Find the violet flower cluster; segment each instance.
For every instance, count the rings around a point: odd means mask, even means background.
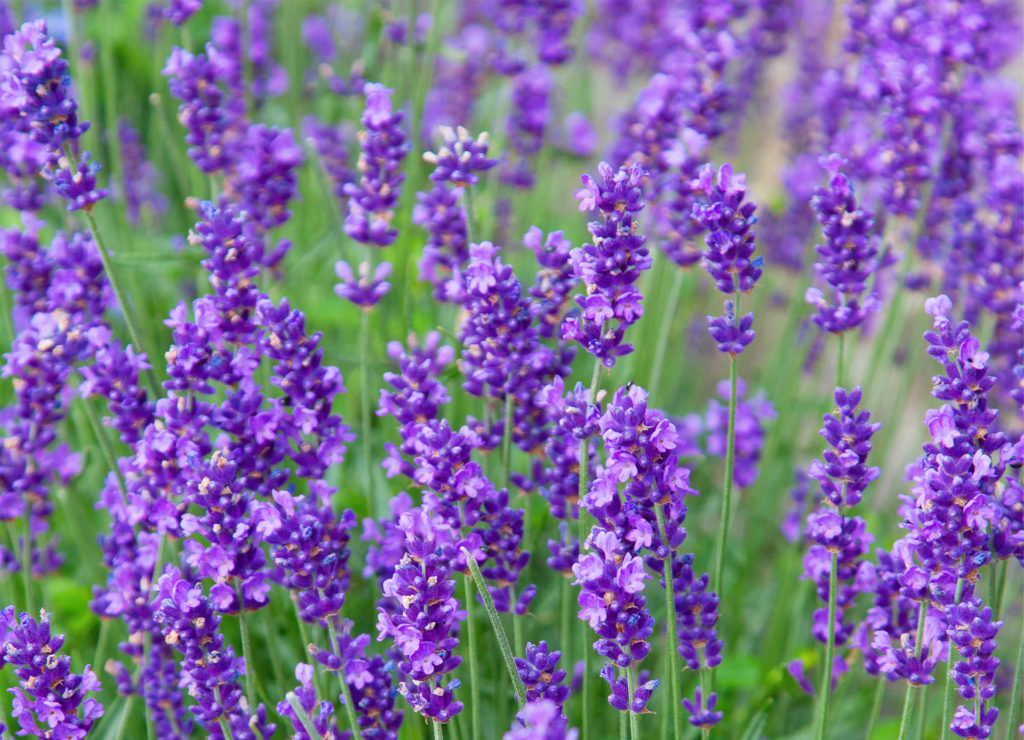
[[[405,176],[400,167],[410,147],[402,127],[403,113],[392,109],[391,97],[393,91],[377,83],[367,83],[364,88],[366,106],[361,121],[363,128],[357,135],[362,149],[357,164],[360,180],[346,185],[344,192],[350,198],[348,214],[345,219],[345,233],[354,240],[366,244],[385,247],[393,243],[398,232],[391,224]]]
[[[828,283],[831,295],[827,296],[818,288],[812,287],[807,290],[805,300],[817,308],[814,320],[823,330],[834,333],[849,331],[861,325],[870,313],[878,309],[878,295],[873,292],[864,297],[868,281],[878,269],[878,236],[873,233],[874,219],[857,205],[852,187],[848,179],[840,170],[845,162],[837,153],[818,160],[829,176],[829,189],[817,188],[811,204],[820,224],[827,243],[815,246],[820,259],[815,265],[816,272]]]
[[[692,215],[707,231],[705,241],[707,248],[703,256],[704,264],[719,291],[733,297],[725,302],[725,314],[720,317],[708,317],[709,332],[718,345],[718,350],[734,357],[743,352],[756,335],[752,328],[753,312],[741,317],[736,315],[741,294],[750,292],[762,274],[763,258],[753,256],[756,248],[754,231],[756,203],[744,201],[746,192],[745,175],[733,173],[731,165],[725,164],[716,172],[710,164],[704,166],[693,186],[705,196],[706,202],[694,205]]]
[[[807,515],[806,536],[812,543],[804,558],[804,578],[811,578],[822,601],[829,603],[830,574],[834,555],[838,588],[836,595],[836,613],[833,633],[835,646],[843,646],[852,633],[853,625],[844,621],[844,614],[852,605],[857,592],[854,580],[860,561],[867,552],[874,538],[868,531],[863,517],[849,515],[848,510],[859,503],[867,486],[880,475],[880,468],[867,466],[866,459],[872,447],[870,440],[881,424],[869,422],[869,412],[857,410],[863,393],[859,387],[850,391],[840,388],[835,389],[836,411],[824,416],[824,427],[820,433],[831,446],[823,451],[823,459],[813,461],[807,474],[819,483],[822,493],[821,507]],[[826,642],[829,634],[828,608],[820,608],[814,612],[813,636],[821,642]]]
[[[406,539],[405,551],[392,576],[384,584],[384,595],[396,599],[402,606],[401,611],[393,614],[378,607],[378,641],[389,637],[401,653],[399,690],[415,711],[438,722],[446,723],[462,710],[463,703],[454,699],[453,691],[461,684],[456,678],[445,682],[445,677],[461,664],[461,658],[454,651],[458,644],[458,624],[467,617],[454,593],[455,586],[450,565],[455,556],[453,534],[441,519],[423,510],[414,509],[402,515],[400,524]]]
[[[19,684],[8,691],[14,696],[11,717],[19,723],[18,736],[33,736],[43,738],[81,738],[86,736],[104,712],[104,706],[90,695],[102,687],[88,664],[80,675],[71,671],[71,657],[59,653],[64,644],[64,635],[52,635],[48,615],[42,610],[38,621],[23,612],[16,619],[14,607],[8,606],[0,614],[0,640],[0,666],[12,665]],[[9,729],[0,721],[0,733],[6,733]]]
[[[0,108],[4,112],[5,129],[26,133],[45,151],[31,157],[38,163],[45,163],[44,175],[51,181],[54,191],[68,201],[67,210],[91,211],[95,203],[109,195],[108,189],[98,187],[96,176],[100,165],[90,161],[90,152],[80,152],[78,140],[89,127],[88,122],[80,121],[77,114],[78,104],[70,89],[71,83],[67,62],[47,30],[45,20],[25,22],[17,31],[4,37],[0,61],[2,76],[0,83]]]
[[[585,174],[582,179],[585,187],[575,192],[582,210],[599,210],[603,220],[590,222],[587,227],[594,241],[572,250],[571,255],[574,276],[583,283],[587,294],[576,298],[580,311],[566,316],[562,326],[562,336],[565,340],[578,342],[591,354],[609,368],[614,366],[616,359],[632,351],[632,345],[623,342],[626,328],[636,322],[643,313],[642,297],[636,286],[640,274],[651,267],[651,258],[644,244],[647,238],[637,233],[639,225],[633,215],[643,209],[643,179],[647,173],[638,165],[624,166],[616,171],[605,162],[599,166],[600,182]]]

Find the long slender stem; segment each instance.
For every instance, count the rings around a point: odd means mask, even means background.
[[[472,734],[474,738],[481,737],[479,689],[478,661],[475,629],[472,611],[472,606],[474,602],[472,577],[466,573],[464,577],[466,608],[467,616],[466,620],[470,679],[470,700],[472,705],[470,710]]]
[[[629,701],[629,705],[627,711],[629,723],[631,740],[640,740],[641,737],[639,732],[638,719],[637,714],[632,710],[632,706],[637,686],[636,667],[631,665],[626,670]]]
[[[838,336],[838,350],[836,374],[836,385],[839,387],[844,387],[845,346],[845,342],[846,332],[840,332]]]
[[[876,678],[876,688],[874,694],[871,710],[865,735],[865,740],[871,740],[874,729],[880,710],[884,694],[885,685],[887,681],[882,677]]]
[[[908,681],[901,718],[898,736],[898,740],[906,740],[910,729],[910,720],[915,686]],[[917,629],[915,639],[915,657],[920,658],[921,654],[925,620],[927,611],[928,602],[925,600],[921,602],[919,610]]]
[[[710,693],[709,669],[704,664],[704,651],[702,647],[700,650],[702,664],[699,670],[699,681],[703,697],[705,702],[709,701]],[[710,736],[710,728],[701,728],[702,740],[709,740]]]
[[[502,443],[502,469],[503,479],[507,485],[511,488],[511,456],[512,434],[514,403],[514,397],[512,393],[506,393],[504,405],[504,419]]]
[[[433,736],[434,740],[443,740],[442,724],[436,720],[432,720],[431,723],[433,732]]]
[[[475,559],[468,549],[463,546],[462,551],[466,560],[477,589],[483,599],[486,611],[490,621],[509,675],[515,688],[517,701],[520,709],[525,705],[526,693],[524,684],[514,663],[512,651],[508,639],[494,605],[493,600],[487,590],[478,566]]]
[[[466,228],[467,244],[471,244],[476,243],[476,234],[475,211],[474,200],[471,186],[466,185],[463,190],[465,202],[464,208],[466,221]]]
[[[338,673],[343,695],[348,723],[352,733],[353,740],[357,740],[362,737],[350,688],[348,684],[343,663]],[[327,622],[331,651],[337,655],[341,656],[341,647],[333,620],[328,617]]]
[[[132,343],[138,351],[145,351],[145,346],[142,341],[142,334],[137,317],[129,302],[128,297],[117,273],[113,268],[106,246],[93,214],[87,210],[82,210],[97,247],[104,271],[121,308],[124,315]],[[160,388],[155,374],[151,368],[144,371],[154,399],[160,398]]]
[[[664,560],[664,573],[666,597],[667,619],[667,644],[666,649],[668,654],[671,710],[673,737],[681,737],[681,697],[680,693],[677,646],[677,617],[674,593],[674,580],[672,568],[672,553],[671,550]],[[664,546],[668,546],[667,530],[665,519],[664,505],[657,505],[655,508],[660,537]]]
[[[238,587],[239,609],[238,615],[242,649],[243,661],[245,665],[245,685],[246,697],[249,711],[254,713],[256,709],[255,694],[255,663],[247,621],[245,615],[245,609],[242,603],[241,586]]]
[[[285,697],[307,734],[312,738],[322,738],[321,734],[317,729],[312,719],[302,706],[297,696],[292,691],[288,691]]]
[[[1005,736],[1006,740],[1010,740],[1013,736],[1017,729],[1020,706],[1020,700],[1022,689],[1022,683],[1024,683],[1024,631],[1022,631],[1014,673],[1014,675],[1010,697],[1010,704],[1008,714],[1008,722]]]
[[[723,503],[717,543],[714,579],[714,587],[718,589],[719,595],[724,595],[725,587],[723,579],[724,565],[733,489],[733,473],[735,458],[735,436],[737,397],[737,380],[736,357],[730,356],[730,384],[729,417],[727,437],[726,464]]]
[[[828,631],[825,656],[819,694],[819,704],[817,728],[815,736],[817,740],[824,740],[827,732],[828,712],[831,693],[833,655],[835,647],[835,620],[838,584],[837,579],[838,557],[837,552],[831,552],[830,564],[828,606]]]
[[[581,554],[586,538],[586,512],[583,504],[588,488],[589,466],[589,439],[584,439],[580,443],[579,458],[578,519],[578,541]],[[590,666],[590,653],[587,634],[586,630],[580,630],[582,642],[582,659],[584,663],[581,687],[582,703],[582,713],[581,740],[588,740],[589,736],[590,714],[589,700]],[[588,408],[596,402],[600,378],[601,360],[596,357],[588,397]]]
[[[34,609],[32,591],[32,579],[31,540],[31,507],[26,505],[22,547],[22,575],[25,594],[25,606],[26,610],[30,615],[34,615]]]
[[[127,494],[126,486],[123,475],[118,465],[113,446],[98,414],[90,398],[83,398],[82,400],[86,415],[95,435],[97,443],[107,465],[117,478],[122,494]]]
[[[950,735],[950,731],[949,726],[952,719],[951,715],[953,702],[954,683],[951,672],[947,667],[943,695],[943,722],[941,736],[942,740],[946,740]],[[956,585],[953,604],[958,605],[961,600],[965,583],[963,578],[958,578]],[[949,660],[950,665],[952,665],[953,657],[950,653]]]
[[[652,400],[656,401],[661,381],[664,362],[671,326],[676,314],[680,300],[684,276],[688,271],[684,268],[675,267],[674,273],[669,295],[669,300],[663,312],[656,345],[649,384],[649,395]]]
[[[373,509],[377,515],[382,513],[376,496],[372,495],[373,488],[370,461],[371,456],[370,443],[370,417],[371,411],[369,365],[370,326],[369,321],[370,311],[361,309],[360,337],[360,368],[361,384],[360,389],[362,448],[361,460],[364,485],[364,494],[373,504]]]

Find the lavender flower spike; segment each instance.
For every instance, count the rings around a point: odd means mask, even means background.
[[[398,201],[401,185],[405,178],[400,166],[410,147],[401,125],[403,117],[402,111],[393,111],[390,98],[393,91],[377,83],[367,83],[364,88],[366,107],[361,119],[364,129],[358,135],[362,150],[358,163],[359,181],[345,186],[344,193],[350,197],[349,210],[344,226],[347,235],[358,242],[384,247],[394,242],[398,232],[391,225],[393,210]]]
[[[604,222],[594,221],[587,225],[594,242],[572,250],[571,259],[574,274],[585,286],[586,294],[576,298],[580,311],[568,314],[562,324],[562,339],[578,342],[607,367],[613,367],[617,358],[632,351],[632,345],[623,343],[625,329],[639,319],[643,312],[642,296],[636,286],[641,272],[650,268],[652,262],[645,244],[645,237],[637,233],[639,226],[633,215],[644,208],[643,184],[647,172],[637,164],[615,170],[603,161],[599,166],[600,182],[585,174],[582,178],[585,187],[576,192],[580,210],[599,210]]]
[[[497,160],[487,158],[488,144],[488,132],[483,132],[474,140],[467,130],[460,126],[456,129],[443,125],[439,129],[443,143],[436,153],[428,152],[423,154],[424,161],[434,165],[434,169],[429,178],[436,182],[450,182],[454,185],[464,187],[478,183],[479,179],[476,173],[492,168],[497,164]]]
[[[38,622],[23,612],[16,620],[14,607],[8,607],[0,613],[0,629],[3,635],[0,647],[0,666],[11,665],[20,684],[9,691],[14,696],[12,716],[20,725],[19,736],[34,736],[42,738],[83,738],[88,734],[96,720],[103,715],[103,705],[86,694],[99,691],[101,687],[94,672],[87,665],[81,675],[70,671],[71,657],[59,653],[65,637],[51,635],[48,615],[42,610]],[[45,729],[36,724],[37,720],[45,725]],[[0,723],[0,733],[5,731]]]
[[[395,599],[403,607],[400,612],[393,614],[378,606],[378,641],[390,636],[403,658],[398,667],[403,677],[398,690],[421,715],[442,723],[448,722],[463,709],[463,703],[455,700],[452,691],[460,685],[458,679],[442,684],[444,676],[457,668],[462,659],[453,652],[457,646],[456,627],[467,615],[454,595],[455,582],[450,576],[455,554],[452,532],[440,517],[431,517],[424,509],[414,509],[400,515],[400,527],[406,532],[406,551],[391,577],[384,584],[384,595]]]

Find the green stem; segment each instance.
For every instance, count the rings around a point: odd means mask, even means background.
[[[947,667],[943,696],[943,721],[941,735],[942,740],[946,740],[950,735],[950,731],[949,726],[952,720],[954,683],[951,672]],[[954,606],[959,604],[961,600],[965,583],[963,578],[958,578],[956,585],[953,603]],[[949,659],[949,664],[952,665],[953,658],[951,653]]]
[[[509,675],[515,688],[517,702],[521,710],[525,703],[526,691],[523,682],[515,665],[511,648],[490,594],[487,590],[478,566],[473,556],[466,547],[461,548],[465,557],[476,587],[482,598]]]
[[[667,620],[667,644],[666,649],[668,654],[671,710],[673,737],[682,737],[680,706],[681,702],[679,679],[677,644],[677,616],[674,595],[674,581],[672,567],[672,553],[670,552],[664,560],[664,573],[666,596]],[[667,547],[668,541],[664,505],[657,505],[655,508],[660,537],[663,544]]]
[[[998,565],[993,578],[991,580],[995,581],[995,598],[992,600],[993,612],[996,617],[1000,614],[1006,586],[1009,560],[1004,560]]]
[[[124,315],[130,337],[135,348],[139,351],[145,351],[145,346],[142,341],[142,335],[137,317],[132,308],[119,277],[113,267],[105,244],[95,219],[91,211],[82,209],[96,245],[105,273]],[[150,367],[145,373],[153,399],[161,397],[160,390],[155,373]]]
[[[1010,703],[1008,715],[1008,721],[1005,738],[1009,740],[1013,737],[1018,725],[1018,719],[1021,701],[1020,700],[1022,689],[1022,682],[1024,682],[1024,631],[1022,631],[1021,636],[1010,697]]]
[[[699,670],[699,681],[702,693],[702,697],[705,702],[709,701],[710,693],[709,669],[704,664],[704,651],[701,647],[700,652],[702,665]],[[709,740],[710,736],[710,728],[701,728],[702,740]]]
[[[838,336],[838,352],[836,372],[836,383],[837,387],[844,387],[845,344],[846,332],[840,332]]]
[[[631,709],[637,686],[636,671],[635,666],[631,665],[626,669],[629,703],[627,712],[629,723],[631,740],[640,740],[641,736],[639,732],[638,719],[637,714]]]
[[[901,718],[898,735],[898,740],[906,740],[910,729],[910,720],[915,686],[908,681]],[[918,621],[914,649],[916,658],[920,658],[921,653],[925,621],[928,603],[925,599],[921,604],[919,610]]]
[[[31,560],[31,508],[26,506],[22,548],[22,571],[23,583],[25,594],[25,604],[26,610],[30,615],[34,615],[34,610],[32,593]]]
[[[349,686],[346,679],[344,663],[338,671],[338,673],[344,699],[346,713],[349,726],[352,732],[353,740],[357,740],[362,737],[358,722],[353,700]],[[327,623],[331,652],[337,655],[341,656],[341,649],[333,619],[327,618]]]
[[[293,597],[292,601],[302,643],[302,650],[307,653],[309,652],[309,647],[312,643],[307,625],[301,618],[297,601]],[[313,678],[314,689],[319,696],[326,696],[324,688],[321,684],[319,671],[314,671]]]
[[[887,681],[882,677],[876,678],[876,688],[874,694],[871,710],[865,735],[865,740],[871,740],[874,729],[880,710],[884,694],[885,685]]]
[[[226,739],[230,740],[234,740],[232,732],[229,724],[227,719],[223,714],[218,718],[218,722],[221,728],[223,734]],[[148,718],[148,712],[147,715]]]
[[[471,606],[474,602],[472,577],[465,573],[464,579],[467,616],[466,620],[470,679],[471,722],[472,734],[473,738],[482,737],[480,723],[480,714],[478,662],[475,629]]]
[[[290,690],[286,695],[286,700],[292,708],[307,734],[312,738],[322,738],[322,736],[316,728],[312,719],[302,706],[297,696]]]
[[[737,380],[736,357],[730,356],[730,391],[724,493],[724,497],[719,528],[713,585],[720,595],[724,595],[725,587],[723,576],[729,522],[731,510],[733,486],[733,472],[735,460],[735,437],[737,398]]]
[[[503,479],[511,490],[511,451],[514,401],[514,397],[512,393],[506,393],[504,407],[504,421],[502,443],[502,465]]]
[[[245,666],[245,691],[249,711],[255,713],[256,709],[255,692],[255,663],[247,621],[245,617],[245,609],[242,603],[241,587],[237,585],[237,590],[240,608],[238,615],[242,649],[243,662]]]
[[[100,628],[97,643],[97,647],[91,665],[98,669],[104,668],[106,650],[109,640],[109,636],[115,620],[101,618]]]
[[[589,439],[584,439],[580,443],[579,458],[578,519],[578,541],[581,554],[586,538],[586,514],[583,504],[588,488],[589,466]],[[588,644],[588,638],[586,630],[580,630],[582,642],[582,658],[584,662],[581,687],[582,703],[582,717],[581,740],[588,740],[589,736],[590,713],[589,700],[590,667],[591,651]],[[596,357],[588,397],[588,407],[595,404],[600,380],[601,360]]]
[[[465,203],[464,207],[466,220],[466,230],[467,244],[472,244],[476,243],[476,234],[475,211],[474,200],[471,187],[467,185],[464,188]]]
[[[433,731],[433,736],[434,740],[443,740],[442,724],[436,720],[432,720],[431,723]]]
[[[378,515],[382,513],[376,496],[370,494],[373,490],[370,460],[371,456],[370,441],[371,410],[369,369],[370,339],[369,310],[361,310],[360,337],[360,363],[361,385],[360,391],[362,446],[361,463],[366,497],[373,502],[373,508]]]
[[[816,740],[824,740],[826,736],[828,717],[829,702],[831,695],[832,669],[833,657],[835,646],[835,620],[838,584],[837,579],[838,557],[837,552],[831,552],[830,564],[828,606],[828,631],[825,656],[820,687],[817,729],[815,735]]]
[[[89,422],[108,468],[115,474],[122,494],[127,495],[127,490],[123,475],[119,468],[113,446],[106,432],[101,419],[90,398],[83,398],[82,402]]]
[[[669,300],[662,315],[649,382],[649,397],[656,401],[661,381],[664,362],[671,326],[676,314],[680,300],[684,275],[688,272],[683,268],[676,267],[674,273],[669,295]]]

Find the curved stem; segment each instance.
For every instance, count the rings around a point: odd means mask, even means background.
[[[478,566],[473,556],[466,547],[461,548],[465,557],[476,587],[482,598],[509,675],[515,688],[517,702],[521,710],[524,706],[526,698],[526,689],[515,665],[511,648],[490,594],[487,590]]]
[[[465,574],[464,579],[467,619],[466,617],[469,667],[470,677],[470,699],[472,706],[470,710],[472,734],[474,738],[481,737],[480,718],[479,683],[477,650],[475,630],[472,612],[473,596],[473,585],[471,575]]]
[[[718,535],[714,576],[714,582],[721,596],[724,596],[725,584],[723,580],[724,564],[733,489],[733,474],[735,459],[735,436],[737,400],[737,379],[736,360],[735,356],[730,356],[730,391],[724,493],[723,503]]]
[[[835,647],[835,624],[837,593],[838,586],[837,581],[838,553],[832,552],[830,559],[829,590],[828,601],[828,631],[824,664],[822,674],[820,691],[817,729],[815,734],[816,740],[823,740],[826,736],[833,670],[832,666]]]
[[[677,617],[674,590],[674,575],[672,569],[672,552],[670,551],[664,562],[664,572],[667,614],[667,646],[670,680],[671,723],[674,737],[681,737],[681,700],[679,682],[677,624]],[[667,530],[665,520],[664,505],[657,505],[655,508],[660,537],[663,545],[668,546]]]
[[[107,249],[95,219],[91,211],[83,209],[83,213],[96,244],[102,265],[105,273],[124,315],[130,338],[137,351],[145,351],[145,346],[142,340],[142,334],[138,319],[132,308],[127,295],[117,273],[113,268]],[[161,395],[159,384],[153,369],[149,368],[144,372],[154,400],[159,399]]]

